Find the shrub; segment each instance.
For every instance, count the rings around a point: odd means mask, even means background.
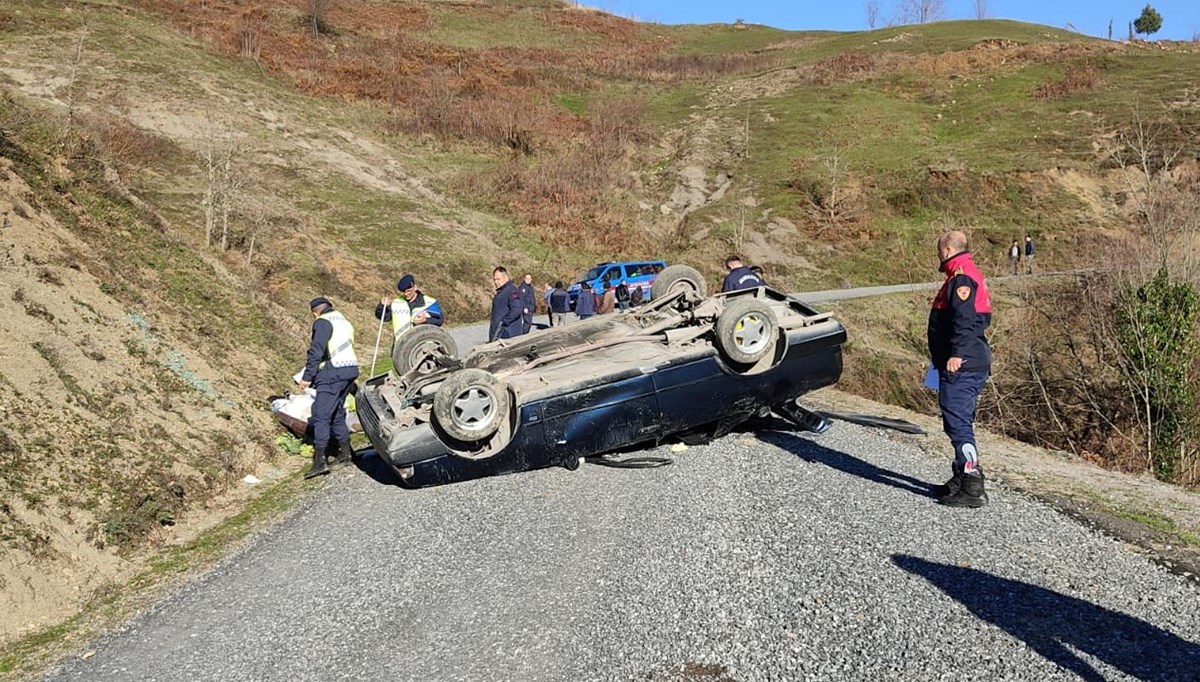
[[[1188,460],[1198,456],[1189,444],[1196,427],[1197,389],[1192,379],[1192,369],[1198,359],[1197,324],[1200,313],[1200,295],[1190,282],[1173,279],[1162,267],[1151,280],[1139,286],[1127,285],[1116,301],[1115,318],[1116,337],[1122,352],[1121,368],[1138,408],[1141,425],[1146,434],[1147,460],[1154,475],[1163,480],[1174,481]]]

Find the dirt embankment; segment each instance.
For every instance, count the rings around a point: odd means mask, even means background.
[[[179,338],[188,318],[162,315],[168,309],[157,291],[130,289],[138,279],[130,273],[115,272],[85,237],[62,224],[21,176],[22,164],[0,154],[0,327],[3,331],[0,378],[0,643],[59,621],[75,612],[89,597],[129,575],[138,549],[186,541],[221,515],[212,509],[229,485],[251,471],[265,472],[271,428],[261,410],[254,410],[255,381],[230,379],[226,363],[239,362],[250,374],[264,372],[250,350],[220,358]],[[77,229],[91,235],[104,230],[76,206]],[[114,293],[141,300],[141,306],[119,300]]]

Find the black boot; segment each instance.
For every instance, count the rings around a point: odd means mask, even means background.
[[[329,473],[330,471],[323,451],[315,449],[311,468],[303,475],[305,480]]]
[[[939,498],[938,502],[946,506],[968,508],[981,508],[987,504],[988,498],[984,488],[985,480],[983,474],[963,474],[960,478],[960,486],[956,492]]]
[[[354,459],[354,454],[349,440],[338,442],[338,451],[332,458],[331,462],[336,465],[351,463]]]
[[[934,487],[931,491],[935,497],[939,498],[954,495],[958,492],[961,486],[961,479],[964,474],[962,466],[956,462],[952,464],[952,477],[943,484]]]

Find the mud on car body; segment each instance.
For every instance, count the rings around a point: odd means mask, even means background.
[[[679,435],[717,435],[768,409],[802,424],[807,416],[794,401],[809,391],[835,383],[840,378],[845,330],[831,315],[818,313],[797,299],[766,287],[708,297],[700,274],[688,266],[671,266],[657,276],[651,304],[624,313],[604,316],[479,346],[463,359],[452,358],[452,342],[444,348],[431,339],[423,339],[425,358],[400,375],[394,372],[370,378],[359,393],[359,416],[376,451],[407,486],[420,487],[554,466],[575,469],[582,458]]]

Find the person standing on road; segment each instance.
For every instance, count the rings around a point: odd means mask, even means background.
[[[375,317],[385,322],[391,321],[394,341],[417,325],[426,324],[441,326],[445,319],[439,302],[416,288],[414,275],[405,273],[396,284],[401,296],[393,299],[383,298],[375,309]]]
[[[601,294],[597,303],[596,314],[601,315],[612,313],[614,311],[616,298],[612,282],[610,280],[605,282],[605,286],[603,294]]]
[[[532,283],[533,279],[531,273],[526,273],[523,278],[522,283],[517,287],[521,294],[523,305],[523,315],[522,317],[523,333],[529,333],[532,328],[532,322],[533,316],[536,306],[536,293]]]
[[[570,312],[569,300],[569,296],[565,289],[562,281],[558,280],[554,284],[548,300],[551,319],[553,326],[565,326],[568,320],[568,316]]]
[[[576,303],[575,312],[578,317],[582,320],[588,319],[596,314],[596,296],[590,285],[584,285],[580,290]]]
[[[1024,249],[1026,274],[1033,274],[1034,264],[1034,253],[1035,249],[1034,244],[1030,235],[1026,235]]]
[[[991,316],[990,296],[986,282],[973,260],[965,234],[959,230],[942,234],[937,243],[941,270],[947,277],[933,301],[928,323],[928,343],[931,359],[938,373],[938,391],[944,431],[948,435],[955,452],[951,479],[938,489],[938,503],[954,507],[984,507],[987,500],[973,427],[978,397],[990,373],[991,353],[985,335]]]
[[[1014,239],[1009,250],[1009,259],[1011,274],[1016,275],[1018,274],[1020,257],[1021,251],[1017,239]]]
[[[643,301],[644,297],[643,286],[634,286],[630,292],[630,307],[638,307]]]
[[[728,273],[724,279],[721,290],[722,293],[731,291],[755,288],[764,285],[764,281],[748,267],[744,266],[739,256],[731,255],[726,259],[725,264]]]
[[[518,288],[512,283],[507,268],[498,265],[493,272],[493,282],[495,289],[491,311],[488,341],[512,338],[522,335],[525,331],[523,320],[525,307],[524,297]]]
[[[542,297],[544,301],[547,315],[548,327],[555,327],[555,322],[551,308],[551,299],[554,289],[551,283],[547,282],[544,286],[543,295]]]
[[[354,329],[350,322],[339,312],[334,310],[330,300],[320,295],[309,303],[313,317],[312,338],[302,379],[298,384],[301,391],[311,386],[316,392],[311,418],[314,453],[311,469],[303,476],[307,479],[328,473],[327,452],[332,437],[339,447],[333,458],[336,463],[348,462],[353,458],[346,418],[345,402],[359,374],[358,361],[353,347]]]
[[[630,292],[626,280],[622,279],[614,290],[615,301],[620,310],[624,312],[628,310],[630,306]]]

